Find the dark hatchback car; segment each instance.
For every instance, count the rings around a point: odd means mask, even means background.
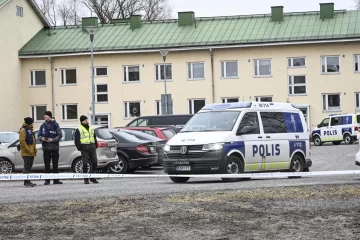
[[[153,141],[145,140],[140,139],[135,136],[125,132],[118,129],[109,129],[110,132],[118,142],[117,149],[119,160],[119,164],[110,168],[110,171],[114,173],[118,173],[135,172],[138,168],[143,167],[150,166],[158,162],[158,155],[156,152],[156,146]]]

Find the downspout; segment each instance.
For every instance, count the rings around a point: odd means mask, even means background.
[[[54,85],[54,60],[50,57],[47,58],[50,60],[51,64],[51,89],[52,93],[51,91],[52,101],[52,112],[55,116],[55,102]]]
[[[211,72],[212,88],[212,103],[215,103],[215,90],[214,75],[214,67],[213,52],[212,48],[210,48],[211,64]]]

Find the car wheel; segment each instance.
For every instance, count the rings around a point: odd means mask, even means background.
[[[323,142],[322,142],[320,137],[319,136],[315,136],[313,140],[313,141],[316,147],[317,146],[322,146],[323,144]]]
[[[8,160],[4,159],[0,159],[0,174],[5,174],[12,173],[14,169],[13,168],[13,167],[12,163]]]
[[[236,156],[231,156],[228,158],[227,165],[227,174],[239,174],[244,172],[244,167],[242,162],[241,159]],[[222,178],[223,181],[228,182],[236,182],[242,180],[238,178]]]
[[[303,159],[300,155],[296,154],[295,154],[292,159],[291,161],[290,168],[290,172],[304,172],[304,168],[305,168]],[[287,177],[291,179],[297,178],[301,178],[301,176],[294,176],[292,177]]]
[[[344,139],[345,144],[349,145],[352,144],[353,144],[353,140],[350,134],[345,134]]]
[[[81,158],[79,158],[75,160],[73,164],[72,169],[74,173],[83,173],[83,162]],[[89,173],[90,171],[91,166],[88,163],[87,166],[87,172],[85,173]]]
[[[117,165],[109,167],[110,172],[113,173],[126,173],[128,170],[128,165],[126,159],[121,156],[119,156],[119,161]]]
[[[342,141],[333,141],[333,143],[332,141],[333,145],[340,145]]]
[[[189,177],[170,177],[171,180],[175,183],[185,183],[191,178]]]

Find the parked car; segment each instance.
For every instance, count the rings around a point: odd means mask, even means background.
[[[74,134],[77,126],[68,125],[66,126],[61,126],[63,136],[60,142],[60,149],[59,170],[66,170],[70,169],[74,172],[79,173],[83,173],[81,154],[76,148],[74,142]],[[117,142],[110,133],[104,126],[96,125],[93,126],[98,142],[97,156],[98,160],[98,169],[107,170],[110,166],[117,165],[119,161],[116,150]],[[23,160],[18,146],[19,144],[18,135],[16,140],[4,146],[0,146],[0,173],[10,173],[14,171],[22,171],[23,167]],[[34,131],[37,140],[36,141],[37,155],[34,160],[33,168],[31,169],[40,171],[45,170],[42,147],[41,143],[37,138],[38,130]]]
[[[19,133],[17,132],[0,132],[0,144],[2,145],[6,145],[18,139],[19,139]]]
[[[154,142],[147,140],[143,140],[139,138],[134,135],[130,134],[119,129],[111,129],[110,131],[113,136],[117,139],[118,143],[117,147],[117,151],[119,159],[119,164],[116,165],[109,168],[112,173],[118,173],[135,172],[138,168],[143,167],[150,166],[158,161],[158,155],[156,152],[156,146]]]
[[[176,134],[172,129],[168,128],[147,127],[124,127],[120,129],[126,129],[135,131],[139,131],[153,136],[164,140],[168,140],[172,138]]]

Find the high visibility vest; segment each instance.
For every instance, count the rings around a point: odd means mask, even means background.
[[[95,144],[94,131],[92,127],[90,125],[88,131],[84,126],[80,125],[78,128],[78,129],[80,133],[80,140],[81,144]]]

